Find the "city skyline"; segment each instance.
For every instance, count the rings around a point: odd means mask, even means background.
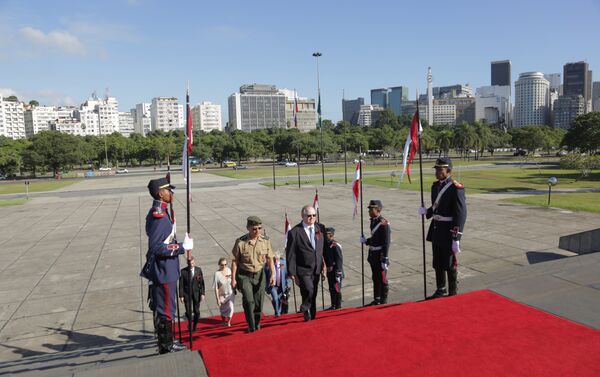
[[[600,54],[583,35],[590,34],[589,27],[600,15],[600,1],[579,1],[577,6],[562,7],[560,2],[520,3],[509,1],[494,10],[493,18],[477,2],[468,1],[457,4],[440,3],[433,6],[382,2],[373,8],[358,7],[361,3],[350,1],[346,7],[309,1],[293,8],[269,0],[260,7],[241,2],[231,6],[189,3],[179,6],[144,0],[121,0],[99,4],[62,1],[25,3],[4,0],[0,4],[0,56],[0,93],[5,96],[15,94],[23,100],[35,99],[46,105],[81,104],[94,91],[101,97],[108,87],[110,95],[119,99],[119,111],[126,111],[154,97],[175,96],[183,103],[186,85],[190,81],[192,106],[206,100],[221,105],[224,113],[228,97],[244,84],[259,83],[275,85],[279,88],[294,88],[308,98],[317,98],[316,62],[311,53],[318,51],[324,55],[319,60],[324,119],[342,120],[342,91],[346,99],[369,98],[371,88],[405,86],[409,88],[409,99],[425,91],[428,65],[433,69],[433,87],[468,83],[474,88],[490,85],[490,62],[507,59],[512,61],[512,83],[524,72],[561,73],[565,63],[583,60],[596,72]],[[451,42],[448,35],[463,39],[462,43]],[[551,20],[557,21],[554,28],[546,27]]]

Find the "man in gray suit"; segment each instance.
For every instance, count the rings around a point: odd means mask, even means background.
[[[286,257],[288,265],[288,276],[299,286],[302,298],[302,303],[300,309],[304,316],[304,320],[308,321],[316,318],[316,299],[318,291],[319,274],[324,281],[325,273],[325,265],[323,259],[323,250],[325,239],[325,228],[322,224],[316,223],[316,211],[314,207],[307,205],[301,209],[302,221],[288,232],[286,250]]]

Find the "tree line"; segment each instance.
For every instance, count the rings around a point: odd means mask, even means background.
[[[345,150],[355,157],[359,149],[374,151],[379,155],[393,158],[401,156],[411,123],[411,116],[396,116],[387,108],[376,123],[368,127],[361,127],[342,121],[335,124],[328,120],[323,120],[323,133],[318,130],[302,133],[295,129],[269,129],[246,132],[235,130],[231,132],[215,131],[207,132],[193,132],[193,155],[202,161],[211,160],[218,163],[228,160],[242,161],[265,158],[284,158],[295,159],[299,153],[302,160],[320,159],[322,149],[324,158],[337,158]],[[98,168],[102,166],[128,166],[177,164],[181,162],[184,139],[183,130],[165,132],[158,130],[150,133],[145,137],[135,133],[127,137],[117,133],[104,136],[76,136],[55,131],[41,132],[28,139],[13,140],[0,136],[0,173],[4,175],[20,175],[50,172],[54,174],[75,169]],[[464,157],[468,156],[477,159],[486,152],[493,154],[497,148],[514,148],[530,153],[540,150],[549,152],[561,147],[591,154],[600,148],[600,113],[590,113],[576,118],[568,131],[545,126],[534,125],[506,130],[490,126],[484,122],[464,123],[453,126],[429,126],[423,121],[422,150],[425,154],[447,155],[452,149]]]

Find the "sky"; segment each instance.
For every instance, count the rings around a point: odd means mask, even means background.
[[[427,67],[432,67],[433,87],[468,83],[474,88],[490,84],[490,61],[511,59],[513,84],[521,72],[562,73],[564,63],[584,60],[588,62],[596,80],[600,82],[600,0],[544,1],[434,1],[296,1],[201,1],[115,0],[92,1],[0,0],[0,95],[16,95],[22,100],[36,99],[43,105],[80,105],[95,91],[101,97],[107,92],[118,99],[120,111],[124,111],[158,96],[178,97],[183,102],[188,81],[192,106],[205,100],[222,105],[223,125],[227,120],[227,98],[244,84],[261,83],[297,90],[299,96],[317,98],[317,60],[311,54],[318,51],[323,118],[336,121],[342,118],[341,100],[362,97],[370,104],[370,89],[403,85],[408,87],[413,98],[426,90]]]

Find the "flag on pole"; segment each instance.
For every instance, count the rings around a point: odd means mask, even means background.
[[[402,181],[405,174],[408,176],[409,183],[411,183],[410,174],[410,164],[413,160],[416,153],[419,147],[419,136],[422,132],[422,129],[419,115],[419,111],[418,106],[412,120],[410,129],[405,145],[403,153],[403,169],[400,181]]]
[[[291,230],[291,226],[288,219],[287,212],[285,214],[284,234],[285,239],[284,243],[284,247],[288,246],[287,245],[288,232]]]
[[[295,128],[299,128],[298,127],[297,117],[298,109],[297,92],[294,89],[294,124]]]
[[[319,208],[319,202],[318,195],[318,191],[316,191],[313,202],[313,208],[317,211]]]
[[[353,218],[356,216],[357,212],[358,205],[360,198],[360,178],[361,174],[360,170],[361,166],[360,162],[356,164],[356,166],[355,177],[353,182],[352,191],[353,189],[354,209]]]
[[[319,129],[321,128],[322,124],[322,120],[321,105],[321,101],[320,92],[319,90],[318,97],[318,110],[317,108],[318,116],[318,123]]]
[[[189,87],[186,91],[186,122],[184,143],[183,147],[182,160],[182,168],[184,179],[187,185],[191,188],[191,179],[188,183],[188,171],[189,157],[192,152],[192,140],[193,136],[192,129],[192,118],[189,100]],[[190,188],[189,197],[191,203],[192,193]]]

